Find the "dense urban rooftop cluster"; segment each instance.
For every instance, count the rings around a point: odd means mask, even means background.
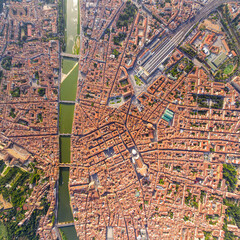
[[[55,195],[54,191],[55,183],[58,178],[58,128],[58,106],[59,50],[60,48],[58,40],[54,40],[57,35],[57,2],[47,6],[44,2],[32,1],[22,1],[20,2],[12,2],[4,4],[4,9],[0,16],[1,20],[0,23],[1,34],[0,38],[1,80],[0,87],[1,91],[0,104],[0,119],[1,123],[0,128],[4,141],[9,141],[14,150],[5,149],[2,157],[8,166],[22,168],[22,164],[28,164],[34,162],[45,174],[40,177],[40,184],[34,184],[30,185],[30,192],[25,199],[25,204],[20,206],[24,214],[15,222],[19,226],[28,226],[27,223],[32,221],[31,219],[36,218],[36,210],[41,209],[40,204],[45,195],[48,197],[46,201],[50,203],[50,207],[44,212],[44,216],[39,223],[39,232],[41,237],[45,234],[49,235],[52,231],[52,220],[54,213],[55,205]],[[32,158],[22,159],[23,148],[30,154]],[[27,186],[28,179],[24,182]],[[33,232],[35,235],[37,228]],[[42,181],[43,177],[47,180]],[[18,172],[15,176],[19,176]]]
[[[144,0],[143,3],[143,7],[147,12],[151,12],[152,13],[154,18],[161,21],[164,25],[169,27],[169,29],[174,30],[183,23],[195,16],[195,15],[201,7],[203,3],[203,1],[179,1],[175,0],[161,1],[163,0],[157,1],[148,1]]]
[[[0,16],[0,91],[0,126],[1,130],[0,141],[0,180],[13,196],[17,190],[21,191],[22,200],[18,205],[6,196],[7,191],[0,187],[0,209],[9,216],[0,215],[2,221],[8,223],[12,220],[23,232],[28,223],[33,223],[41,239],[58,239],[55,217],[57,209],[56,192],[60,164],[70,167],[69,188],[74,224],[79,239],[135,239],[139,240],[154,239],[240,239],[239,201],[240,184],[239,180],[240,148],[239,142],[240,120],[239,33],[239,3],[229,1],[205,18],[196,20],[203,8],[212,7],[212,1],[180,1],[172,0],[125,2],[116,0],[80,1],[80,35],[79,74],[71,139],[71,163],[59,163],[59,132],[58,128],[61,44],[58,2],[47,3],[36,0],[6,3]],[[24,182],[26,189],[16,186]],[[36,213],[42,216],[35,223]],[[11,209],[19,213],[15,218]]]
[[[84,33],[81,50],[83,54],[80,66],[80,78],[77,95],[73,128],[70,176],[70,194],[76,230],[80,239],[128,239],[204,239],[208,236],[212,239],[224,239],[224,235],[231,234],[240,237],[240,231],[233,221],[227,220],[227,199],[239,200],[237,175],[239,159],[239,80],[237,75],[238,63],[236,49],[231,46],[220,20],[220,13],[215,14],[204,20],[194,28],[180,46],[164,61],[154,73],[147,73],[143,64],[155,50],[169,32],[166,26],[173,30],[186,21],[190,21],[204,3],[162,1],[157,3],[151,2],[144,2],[141,9],[140,3],[135,3],[138,9],[133,11],[134,18],[125,26],[120,21],[132,3],[128,2],[123,4],[118,12],[112,7],[112,12],[116,14],[112,23],[98,32],[100,38],[95,37],[94,32],[88,31]],[[97,19],[102,15],[102,8],[94,6],[95,19],[84,10],[92,2],[82,2],[82,23],[91,22],[92,26],[98,23]],[[230,81],[214,81],[214,72],[233,64],[230,72],[224,72],[224,79],[234,78],[234,84]],[[232,183],[228,178],[226,171],[231,172],[235,178]]]

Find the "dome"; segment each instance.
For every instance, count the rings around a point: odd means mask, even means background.
[[[137,151],[134,149],[132,149],[132,154],[135,155],[137,154]]]

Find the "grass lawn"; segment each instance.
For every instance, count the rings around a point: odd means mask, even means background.
[[[4,176],[9,172],[10,168],[11,167],[6,166],[8,167],[4,168],[4,171],[2,172],[2,176]]]
[[[231,64],[230,64],[226,66],[224,70],[224,74],[228,75],[229,74],[233,71],[234,66]]]

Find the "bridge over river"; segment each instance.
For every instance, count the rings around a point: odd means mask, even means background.
[[[61,100],[58,102],[65,104],[75,104],[75,101],[69,101],[65,100]]]
[[[58,227],[62,227],[60,228],[65,227],[74,226],[74,222],[60,222],[62,223],[58,223],[54,226]]]
[[[70,58],[78,60],[80,59],[80,55],[70,54],[72,53],[61,52],[60,56],[61,55],[63,57]]]

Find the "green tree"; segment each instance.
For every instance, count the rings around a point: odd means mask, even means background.
[[[39,88],[38,91],[38,93],[42,98],[45,94],[45,88]]]
[[[226,181],[226,183],[228,187],[228,191],[233,192],[235,190],[237,181],[237,172],[235,168],[232,164],[223,164],[223,177]]]

